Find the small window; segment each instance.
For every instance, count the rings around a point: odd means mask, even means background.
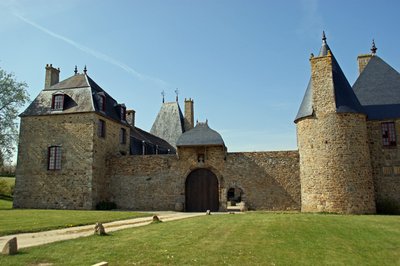
[[[98,121],[98,136],[104,138],[106,134],[105,121],[100,119]]]
[[[396,146],[396,135],[395,126],[394,122],[386,122],[381,124],[382,132],[383,147],[384,146],[389,147]]]
[[[99,95],[98,102],[98,107],[100,111],[105,111],[106,97],[103,95]]]
[[[120,131],[120,144],[126,144],[126,130],[123,128],[121,128]]]
[[[56,94],[58,95],[53,95],[52,100],[52,109],[55,110],[63,110],[64,108],[64,95],[62,94]]]
[[[52,146],[48,148],[48,170],[61,170],[61,147],[59,146]]]
[[[126,108],[123,106],[121,106],[120,109],[120,116],[122,121],[125,121],[126,119]]]

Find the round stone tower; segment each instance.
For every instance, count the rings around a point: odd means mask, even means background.
[[[371,164],[367,138],[366,116],[358,100],[326,42],[325,34],[323,34],[323,42],[321,50],[317,57],[311,56],[311,78],[295,121],[297,125],[297,139],[300,157],[301,203],[302,212],[366,213],[375,213],[375,203]]]

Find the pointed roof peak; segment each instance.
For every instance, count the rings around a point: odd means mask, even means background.
[[[377,48],[375,44],[374,39],[372,41],[372,48],[371,49],[372,55],[375,55],[378,48]]]
[[[325,31],[323,31],[322,36],[322,45],[318,56],[325,56],[329,55],[328,51],[330,51],[330,49],[326,41],[327,37],[326,39]]]

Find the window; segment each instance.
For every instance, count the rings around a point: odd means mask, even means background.
[[[104,138],[106,133],[105,122],[104,120],[99,119],[98,122],[98,136]]]
[[[386,122],[381,124],[382,132],[383,147],[384,146],[388,147],[392,146],[396,146],[396,137],[395,126],[394,122]]]
[[[61,170],[61,147],[59,146],[52,146],[48,148],[48,170]]]
[[[63,110],[64,108],[64,95],[62,94],[55,94],[57,95],[53,95],[52,100],[52,109],[55,110]]]
[[[126,130],[123,128],[121,128],[120,131],[120,144],[125,144],[126,142]]]
[[[105,111],[105,109],[106,99],[104,95],[99,95],[98,102],[98,107],[100,111]]]
[[[120,109],[120,116],[121,120],[125,121],[126,119],[126,108],[123,106],[121,106]]]

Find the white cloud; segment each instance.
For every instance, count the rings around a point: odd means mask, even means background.
[[[86,53],[111,64],[122,69],[131,74],[137,78],[141,80],[147,80],[152,82],[156,84],[160,87],[167,87],[168,83],[160,79],[143,74],[137,71],[131,67],[126,64],[111,57],[81,44],[66,37],[56,33],[36,23],[22,15],[14,11],[14,16],[26,23],[43,32],[53,37],[71,45],[72,46]]]

